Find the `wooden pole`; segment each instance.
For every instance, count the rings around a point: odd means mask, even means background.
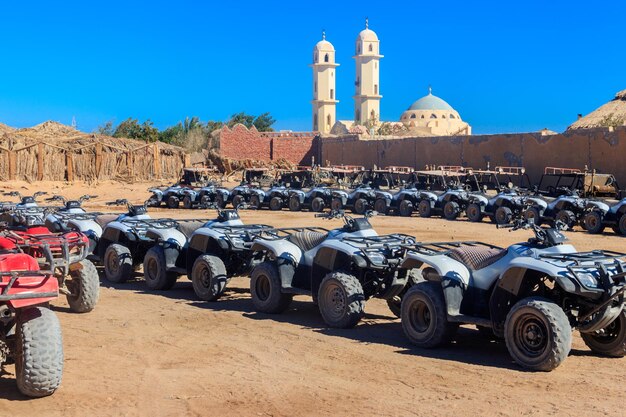
[[[42,181],[44,178],[44,144],[43,142],[39,142],[37,148],[37,157],[38,173],[37,177],[38,181]]]
[[[73,156],[72,152],[68,151],[66,153],[66,171],[67,181],[72,182],[74,181],[73,160]]]
[[[133,151],[129,150],[128,152],[127,150],[127,158],[128,174],[130,179],[134,181],[134,166],[133,155]]]
[[[190,154],[186,153],[184,155],[184,167],[190,167],[191,165],[191,161]]]
[[[153,173],[155,178],[160,178],[161,176],[160,154],[158,143],[155,142],[153,145],[153,169],[154,173]]]
[[[10,150],[8,151],[9,171],[9,180],[13,181],[16,180],[17,162],[16,154],[14,150]]]
[[[96,171],[95,169],[96,175],[96,179],[100,179],[100,174],[102,163],[102,145],[99,141],[95,146],[95,153],[96,151],[95,159],[96,157],[95,165]]]

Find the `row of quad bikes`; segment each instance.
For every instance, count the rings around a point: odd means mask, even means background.
[[[416,346],[432,348],[449,342],[460,324],[472,324],[491,337],[503,338],[513,359],[530,370],[552,370],[570,353],[572,328],[579,329],[586,344],[600,355],[623,357],[626,349],[626,320],[624,314],[625,254],[608,251],[576,252],[559,230],[567,226],[557,220],[553,228],[542,228],[531,218],[515,220],[510,227],[533,229],[536,238],[504,249],[478,242],[419,243],[414,237],[400,234],[378,235],[368,220],[369,211],[361,218],[353,218],[338,210],[316,216],[344,219],[344,226],[331,230],[317,227],[279,228],[261,224],[244,225],[236,210],[218,209],[216,218],[187,220],[151,219],[146,204],[134,205],[120,199],[108,205],[127,205],[127,212],[120,214],[87,213],[80,205],[89,195],[72,202],[56,195],[49,200],[64,203],[58,207],[39,207],[32,197],[23,197],[18,205],[2,205],[2,284],[0,319],[3,327],[0,348],[3,363],[15,361],[18,388],[28,396],[50,395],[60,383],[63,364],[60,325],[46,305],[61,293],[66,294],[71,310],[83,313],[93,309],[98,299],[99,279],[92,261],[103,263],[106,280],[123,284],[142,266],[146,284],[153,290],[170,290],[181,275],[188,276],[199,299],[215,302],[224,292],[231,277],[249,273],[252,302],[258,311],[273,314],[285,312],[296,294],[309,295],[315,301],[325,322],[331,327],[346,328],[356,326],[365,312],[365,301],[373,297],[385,299],[393,313],[400,317],[405,334]]]
[[[321,168],[293,171],[270,171],[266,169],[250,169],[245,171],[240,185],[230,189],[221,187],[217,181],[197,178],[198,169],[187,170],[179,182],[173,186],[149,189],[153,193],[148,201],[150,206],[157,207],[163,204],[171,208],[178,208],[182,202],[183,208],[200,208],[214,205],[223,208],[230,204],[234,207],[245,204],[258,209],[280,210],[287,208],[293,211],[308,210],[319,213],[325,210],[348,210],[360,215],[370,210],[389,215],[410,216],[416,213],[422,217],[440,216],[452,221],[464,215],[471,222],[481,222],[485,217],[497,224],[508,224],[516,218],[533,219],[536,224],[554,224],[558,221],[570,228],[578,225],[590,233],[602,233],[607,227],[622,235],[626,235],[626,201],[613,175],[565,168],[547,168],[538,185],[532,187],[523,167],[498,167],[493,170],[481,170],[452,166],[444,166],[422,171],[414,171],[405,167],[390,167],[386,169],[365,171],[362,167]]]

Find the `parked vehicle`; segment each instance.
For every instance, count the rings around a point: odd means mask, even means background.
[[[275,178],[268,168],[255,168],[253,169],[246,169],[242,175],[242,180],[239,186],[237,186],[230,190],[229,201],[232,205],[234,209],[243,204],[251,205],[251,197],[258,192],[254,191],[262,187],[268,187],[274,182]]]
[[[295,294],[311,295],[317,304],[324,320],[330,327],[347,328],[355,326],[364,314],[365,301],[373,296],[388,300],[391,309],[398,304],[398,296],[402,294],[410,279],[410,271],[399,266],[405,251],[403,246],[414,242],[414,238],[400,234],[378,236],[366,217],[355,219],[341,212],[332,211],[327,214],[316,214],[316,217],[344,219],[344,226],[330,231],[322,228],[314,227],[270,229],[255,236],[251,250],[259,253],[261,262],[252,270],[250,288],[253,304],[258,311],[266,313],[281,313],[288,308]]]
[[[542,196],[540,191],[538,196],[529,196],[526,200],[527,209],[523,213],[524,218],[533,220],[536,224],[554,224],[558,221],[566,225],[569,229],[573,228],[576,224],[581,224],[584,228],[584,217],[587,212],[594,209],[602,210],[608,206],[604,202],[580,197],[576,189],[572,189],[565,187],[555,189],[553,193],[562,194],[556,198]]]
[[[0,209],[21,208],[29,208],[38,207],[37,197],[48,194],[44,191],[39,191],[35,192],[32,196],[23,196],[20,192],[16,191],[12,191],[10,192],[5,192],[4,195],[6,196],[17,197],[21,200],[17,203],[9,202],[4,202],[0,203]]]
[[[48,303],[56,299],[59,293],[59,283],[50,271],[41,270],[36,259],[18,249],[11,240],[0,237],[0,367],[14,361],[17,386],[22,394],[31,397],[43,397],[53,394],[61,383],[64,361],[61,326],[54,312],[44,306]]]
[[[466,214],[469,221],[476,222],[481,222],[485,216],[489,217],[491,221],[497,224],[507,224],[518,218],[522,217],[523,211],[527,208],[526,201],[526,192],[510,184],[506,187],[503,187],[497,195],[490,198],[488,196],[475,193],[468,195],[468,199],[469,203],[466,209]]]
[[[215,182],[216,178],[211,178],[212,174],[215,174],[215,170],[207,168],[184,168],[182,174],[181,179],[176,183],[170,186],[164,187],[154,187],[147,190],[153,194],[147,201],[147,206],[152,207],[158,207],[164,204],[169,208],[178,208],[186,195],[186,191],[200,189],[205,186],[210,182]]]
[[[250,243],[254,234],[261,230],[270,229],[271,226],[255,224],[245,226],[239,216],[237,210],[218,209],[218,216],[214,219],[201,221],[179,222],[179,228],[185,235],[187,239],[182,245],[178,242],[155,234],[156,244],[148,250],[144,259],[144,278],[151,289],[165,290],[172,287],[180,275],[186,275],[192,282],[195,293],[201,300],[215,301],[222,295],[231,276],[246,274],[254,264]]]
[[[229,200],[230,192],[227,188],[221,186],[219,182],[209,182],[208,184],[200,188],[187,188],[182,191],[182,201],[183,207],[187,209],[200,208],[208,208],[214,206],[224,208]]]
[[[626,197],[621,200],[616,202],[610,206],[606,202],[603,204],[587,205],[586,212],[584,219],[585,228],[589,233],[596,234],[602,233],[606,227],[611,227],[616,234],[626,236]]]
[[[444,171],[435,175],[441,175],[441,182],[446,184],[446,188],[444,192],[425,191],[421,191],[419,195],[420,201],[418,207],[419,213],[421,217],[430,217],[434,215],[442,216],[449,220],[455,220],[466,211],[474,196],[485,197],[487,189],[485,188],[482,194],[471,190],[477,190],[479,186],[478,181],[471,170],[470,171],[448,172]]]
[[[626,314],[624,310],[626,281],[626,254],[603,250],[577,252],[560,231],[561,224],[557,222],[557,228],[542,228],[532,222],[520,219],[510,226],[512,230],[531,229],[536,236],[526,242],[513,245],[506,249],[479,242],[457,242],[417,243],[408,253],[402,265],[406,268],[422,267],[423,282],[413,285],[403,298],[401,315],[404,333],[412,343],[420,347],[431,348],[441,345],[450,340],[459,324],[471,324],[492,329],[495,336],[503,338],[512,357],[522,367],[536,371],[549,371],[559,366],[568,355],[571,347],[572,328],[578,329],[584,341],[593,352],[606,356],[623,357],[626,352]]]

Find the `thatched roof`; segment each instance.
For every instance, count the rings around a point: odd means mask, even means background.
[[[15,129],[8,126],[2,123],[0,123],[0,136],[6,133],[10,133],[14,131]]]
[[[614,127],[626,125],[626,90],[622,90],[616,94],[615,98],[584,117],[581,118],[567,128],[568,130],[577,129],[582,129],[602,127]]]

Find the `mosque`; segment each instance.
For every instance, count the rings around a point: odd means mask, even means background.
[[[322,39],[314,46],[312,66],[313,70],[313,130],[323,134],[366,133],[387,123],[395,131],[403,131],[414,136],[438,136],[471,135],[471,126],[462,120],[458,112],[444,100],[432,94],[432,89],[429,88],[429,94],[414,102],[400,117],[399,121],[385,122],[380,120],[380,103],[382,99],[379,74],[379,62],[384,57],[380,53],[380,42],[376,33],[369,28],[368,20],[366,18],[365,29],[360,32],[356,40],[355,51],[356,71],[354,103],[354,121],[338,121],[336,117],[337,97],[335,83],[338,64],[335,58],[335,49],[322,33]]]

